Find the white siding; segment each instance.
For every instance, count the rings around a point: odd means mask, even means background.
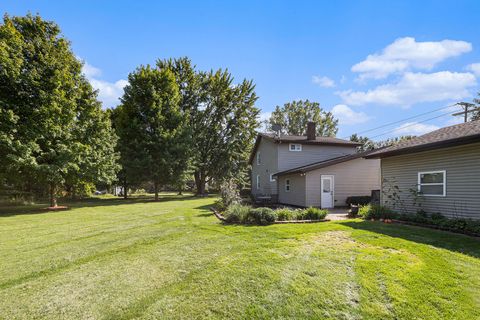
[[[422,202],[422,209],[429,213],[440,213],[452,217],[464,217],[480,219],[480,143],[465,145],[390,157],[382,159],[381,163],[382,171],[382,178],[391,182],[383,182],[383,190],[387,191],[387,185],[397,185],[401,191],[400,196],[401,202],[395,209],[400,212],[414,213],[420,208],[414,205],[412,195],[409,189],[417,187],[418,179],[418,172],[442,170],[446,170],[446,197],[433,197],[425,196]],[[382,203],[386,204],[386,196],[382,193]]]
[[[305,176],[298,174],[292,174],[294,175],[282,176],[278,178],[279,186],[278,201],[283,204],[287,204],[304,207],[305,205]],[[290,179],[290,191],[288,192],[285,191],[285,180]]]
[[[257,195],[276,195],[277,193],[276,181],[270,182],[270,174],[277,172],[277,145],[272,141],[268,139],[262,138],[257,150],[254,160],[252,163],[252,174],[251,178],[252,184],[252,194]],[[256,178],[258,174],[260,177],[260,189],[256,189]],[[259,151],[260,153],[260,165],[257,164],[257,157]]]
[[[334,206],[346,206],[346,198],[350,196],[367,196],[371,195],[371,190],[380,190],[380,160],[376,159],[367,159],[359,158],[353,160],[341,163],[324,168],[311,171],[306,173],[306,206],[310,206],[321,207],[321,201],[320,195],[321,187],[321,175],[334,175]]]
[[[344,146],[322,145],[310,145],[306,144],[302,145],[302,151],[289,151],[289,143],[284,143],[278,144],[278,171],[282,171],[314,163],[345,155],[356,153],[356,146]]]

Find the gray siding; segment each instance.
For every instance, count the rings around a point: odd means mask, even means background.
[[[304,207],[305,205],[305,175],[295,174],[294,175],[282,176],[278,178],[279,186],[278,201],[283,204],[287,204]],[[290,179],[290,191],[288,192],[285,191],[285,180]]]
[[[425,171],[446,170],[446,197],[423,197],[422,208],[429,213],[439,212],[446,216],[455,217],[466,217],[480,219],[480,143],[453,147],[385,158],[381,160],[382,178],[382,204],[387,205],[386,191],[389,185],[397,185],[400,189],[400,204],[393,208],[400,212],[415,213],[419,208],[414,205],[413,197],[409,191],[410,188],[416,188],[418,181],[418,172]]]
[[[257,154],[256,154],[252,164],[252,169],[251,186],[252,194],[257,195],[277,195],[277,190],[276,181],[270,182],[270,174],[276,173],[278,170],[278,161],[277,144],[270,140],[262,138],[260,144],[258,148],[257,153],[260,152],[261,163],[258,166],[257,162]],[[260,189],[256,189],[256,179],[257,175],[260,175]]]
[[[306,206],[310,206],[321,207],[321,175],[334,175],[334,206],[346,206],[346,198],[350,196],[359,196],[370,195],[372,190],[380,190],[380,160],[376,159],[366,159],[360,158],[327,167],[311,171],[306,173]]]
[[[302,145],[302,151],[297,152],[289,151],[289,143],[283,143],[278,145],[278,170],[282,171],[305,165],[312,164],[312,163],[326,160],[344,155],[352,154],[356,152],[356,148],[351,146],[341,146],[319,145]]]

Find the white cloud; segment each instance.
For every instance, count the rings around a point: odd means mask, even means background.
[[[399,73],[415,69],[430,70],[437,64],[448,58],[457,56],[472,50],[472,46],[470,42],[451,40],[445,40],[434,42],[417,42],[413,37],[404,37],[396,40],[391,44],[384,48],[381,53],[369,54],[366,59],[354,65],[351,69],[354,72],[360,73],[360,81],[368,78],[379,79],[385,78],[389,75],[395,73]]]
[[[480,77],[480,63],[475,63],[468,65],[466,68],[467,70],[472,72],[478,77]]]
[[[346,105],[342,104],[338,104],[333,107],[331,111],[335,117],[336,118],[338,119],[340,124],[346,125],[350,125],[363,123],[367,122],[370,118],[368,115],[362,112],[356,112]]]
[[[439,129],[441,127],[435,126],[437,125],[426,124],[415,122],[409,122],[400,126],[395,129],[395,134],[400,135],[416,135],[416,136],[425,134],[432,131]]]
[[[398,82],[389,84],[381,85],[367,91],[352,91],[352,90],[337,92],[346,104],[353,105],[376,104],[409,106],[417,103],[426,102],[432,102],[450,100],[457,100],[472,96],[468,88],[476,85],[475,75],[468,73],[462,73],[445,71],[427,74],[425,73],[414,73],[406,72]]]
[[[90,78],[94,77],[102,75],[101,74],[101,70],[91,65],[85,61],[83,66],[82,71],[87,78]]]
[[[318,85],[321,87],[328,87],[326,88],[334,87],[335,85],[335,81],[325,76],[312,76],[312,81],[313,83]]]
[[[115,107],[120,103],[119,99],[123,94],[123,89],[129,82],[123,79],[113,82],[108,82],[97,78],[102,74],[101,70],[91,65],[84,61],[84,65],[82,71],[94,89],[98,90],[98,98],[102,103],[104,108]]]

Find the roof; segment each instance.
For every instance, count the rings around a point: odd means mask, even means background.
[[[280,176],[289,174],[304,173],[314,170],[326,167],[345,162],[364,157],[374,151],[368,151],[366,152],[361,152],[353,154],[341,156],[326,160],[294,168],[276,173],[275,172],[274,176]]]
[[[382,158],[397,155],[417,152],[430,150],[478,142],[480,142],[480,121],[476,121],[468,122],[439,129],[418,137],[375,151],[369,154],[366,158]]]
[[[295,143],[313,145],[336,145],[357,147],[362,145],[361,143],[355,142],[334,137],[321,136],[317,136],[315,140],[308,140],[307,136],[285,135],[281,135],[280,137],[276,137],[274,133],[258,133],[255,144],[250,156],[249,163],[252,164],[254,156],[262,138],[268,139],[274,141],[278,143]]]

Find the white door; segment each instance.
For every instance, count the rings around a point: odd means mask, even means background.
[[[334,206],[334,177],[331,175],[322,175],[321,178],[321,208],[333,208]]]

